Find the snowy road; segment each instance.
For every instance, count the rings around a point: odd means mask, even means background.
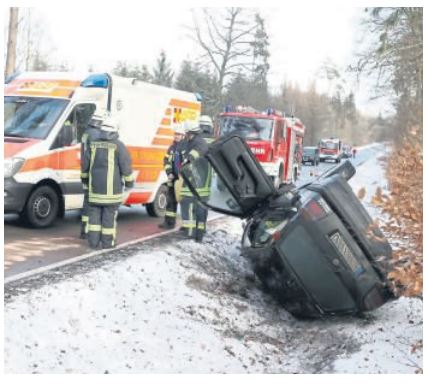
[[[422,300],[402,298],[362,317],[341,317],[312,321],[297,321],[259,289],[247,262],[239,254],[241,220],[225,218],[212,224],[204,245],[179,240],[172,235],[132,246],[91,262],[85,261],[5,287],[5,373],[16,373],[265,373],[413,373],[422,368],[422,350],[417,347],[422,338]],[[378,156],[384,154],[384,146],[378,145],[362,151],[357,174],[350,182],[356,191],[363,186],[368,190],[364,202],[373,216],[376,212],[369,202],[377,186],[386,186]]]

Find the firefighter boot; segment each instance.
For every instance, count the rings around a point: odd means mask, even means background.
[[[205,231],[201,229],[196,229],[195,240],[196,242],[200,243],[202,242]]]
[[[166,229],[173,229],[175,226],[175,219],[169,217],[165,217],[164,222],[158,225],[159,228]]]

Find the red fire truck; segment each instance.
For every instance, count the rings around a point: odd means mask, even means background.
[[[338,164],[344,156],[343,149],[343,144],[341,140],[337,138],[330,138],[328,139],[321,139],[319,143],[320,155],[320,162],[327,160],[334,160]]]
[[[262,166],[267,174],[271,176],[276,186],[282,183],[294,183],[297,179],[300,172],[300,168],[302,157],[303,139],[305,131],[305,127],[300,120],[294,117],[287,117],[279,111],[270,108],[265,112],[260,112],[248,107],[238,107],[235,109],[227,108],[225,112],[219,114],[217,134],[223,136],[232,133],[236,133],[243,137]]]

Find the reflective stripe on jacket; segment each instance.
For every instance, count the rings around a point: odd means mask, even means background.
[[[81,151],[80,158],[82,163],[83,161],[85,152],[89,150],[89,148],[91,141],[95,140],[99,137],[100,133],[100,128],[92,125],[88,125],[82,136],[81,141]],[[88,183],[89,176],[87,172],[85,173],[81,173],[81,177],[83,185],[87,185]]]
[[[210,191],[212,175],[212,170],[210,164],[204,157],[204,156],[208,150],[208,146],[201,134],[197,134],[190,140],[185,142],[185,159],[186,159],[193,163],[187,167],[196,167],[199,178],[192,181],[193,186],[200,197],[207,197],[210,195]],[[181,192],[181,196],[191,196],[193,195],[186,183],[184,183]]]
[[[178,177],[179,173],[183,159],[182,155],[183,147],[182,142],[174,142],[168,149],[165,155],[164,160],[164,169],[167,175],[172,173],[177,179]]]

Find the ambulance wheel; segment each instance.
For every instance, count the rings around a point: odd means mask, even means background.
[[[53,224],[58,215],[59,209],[59,199],[55,190],[51,186],[43,185],[36,188],[31,194],[22,213],[23,218],[28,225],[35,228],[43,228],[48,227]]]
[[[155,198],[153,202],[145,205],[148,214],[153,217],[163,217],[165,214],[167,203],[167,196],[168,190],[166,186],[165,185],[161,185],[156,194]]]

